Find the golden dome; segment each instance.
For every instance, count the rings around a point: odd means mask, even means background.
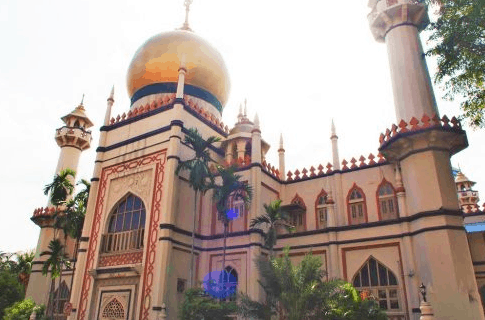
[[[132,104],[137,100],[145,96],[152,94],[170,92],[176,92],[178,77],[178,71],[181,64],[181,60],[185,60],[186,77],[184,93],[200,98],[212,104],[221,112],[227,100],[230,84],[228,73],[224,62],[219,52],[206,41],[192,32],[184,30],[176,30],[156,35],[144,43],[135,54],[128,69],[127,85]]]

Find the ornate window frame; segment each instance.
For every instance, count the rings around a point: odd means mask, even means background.
[[[396,191],[394,187],[390,182],[384,178],[378,186],[376,192],[376,198],[378,213],[378,217],[380,221],[385,220],[390,220],[395,219],[399,217],[399,209],[397,199]],[[380,194],[381,189],[386,186],[390,186],[390,190],[392,190],[392,193],[388,193],[383,195]]]
[[[359,187],[355,182],[350,189],[346,198],[348,215],[348,225],[355,225],[361,223],[368,223],[368,217],[366,201],[366,197],[363,189]],[[351,198],[354,191],[359,192],[362,198],[352,199]],[[359,216],[364,221],[359,221]]]
[[[301,198],[297,192],[291,201],[291,204],[297,204],[301,206],[304,210],[302,213],[293,213],[290,215],[291,223],[295,228],[297,232],[305,231],[307,230],[306,215],[306,206],[304,201],[302,197]]]
[[[327,202],[327,198],[328,194],[327,193],[323,188],[316,198],[315,203],[315,223],[316,229],[324,229],[328,227],[328,207],[331,205]]]

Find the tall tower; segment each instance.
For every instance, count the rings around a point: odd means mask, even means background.
[[[369,0],[369,6],[373,9],[368,17],[372,32],[377,41],[386,43],[388,52],[394,96],[396,117],[399,125],[394,127],[381,137],[379,151],[390,161],[396,163],[401,170],[406,209],[400,217],[409,222],[403,233],[403,244],[404,250],[415,252],[413,264],[416,272],[407,282],[410,292],[416,291],[418,283],[423,282],[429,290],[429,299],[434,308],[436,319],[484,319],[470,254],[468,250],[458,249],[467,247],[466,233],[463,224],[463,218],[456,195],[456,189],[451,168],[450,157],[468,146],[466,135],[458,122],[453,120],[453,127],[447,117],[439,118],[434,95],[418,33],[428,24],[427,8],[421,1],[409,0]],[[418,307],[419,301],[415,295],[411,297],[410,308]]]
[[[82,102],[73,111],[61,118],[65,125],[57,129],[55,135],[55,139],[58,145],[61,149],[55,173],[58,174],[63,170],[67,168],[77,171],[80,156],[82,152],[90,147],[92,138],[91,132],[86,130],[94,125],[86,115],[84,107]],[[48,304],[48,296],[50,281],[49,277],[43,276],[41,272],[44,261],[49,257],[40,253],[47,251],[50,241],[54,239],[54,221],[53,216],[55,209],[48,199],[46,207],[35,209],[33,214],[32,221],[38,225],[41,229],[38,242],[36,249],[36,255],[33,263],[32,272],[27,290],[26,297],[30,297],[37,303]],[[74,258],[70,249],[71,245],[65,244],[70,258]],[[74,185],[74,177],[72,182]]]

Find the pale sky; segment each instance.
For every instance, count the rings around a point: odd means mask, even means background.
[[[277,165],[277,152],[280,131],[284,135],[286,154],[286,171],[331,162],[330,123],[334,118],[339,138],[340,160],[377,154],[379,134],[396,122],[386,47],[374,41],[367,24],[367,0],[337,1],[306,0],[294,1],[268,0],[194,0],[191,10],[190,23],[192,29],[219,50],[225,60],[231,78],[232,90],[223,114],[224,122],[234,125],[239,104],[247,97],[249,118],[259,115],[263,138],[272,146],[267,156],[270,163]],[[153,35],[180,27],[184,18],[183,0],[38,1],[2,0],[0,4],[0,102],[2,113],[0,120],[1,153],[0,180],[0,198],[3,206],[0,212],[0,251],[11,252],[35,248],[40,230],[30,219],[35,208],[45,206],[47,199],[43,194],[42,189],[53,177],[59,153],[54,137],[55,129],[63,125],[60,118],[78,105],[84,93],[86,113],[94,123],[92,148],[81,155],[78,178],[91,179],[100,126],[104,118],[106,102],[111,86],[115,86],[114,116],[129,110],[129,98],[126,91],[126,70],[137,48]],[[479,192],[485,184],[485,169],[481,165],[485,155],[483,145],[485,130],[475,131],[467,127],[470,147],[452,158],[453,166],[459,166],[468,177],[477,182],[476,188]],[[434,86],[440,112],[449,116],[459,115],[458,103],[442,102],[440,87]],[[434,73],[436,63],[428,58],[430,73]]]

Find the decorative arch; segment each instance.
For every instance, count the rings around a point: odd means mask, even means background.
[[[403,309],[401,305],[401,290],[399,285],[398,278],[390,269],[371,255],[364,263],[356,273],[352,279],[352,284],[360,293],[362,298],[368,298],[376,300],[382,310],[395,311],[399,311]]]
[[[146,220],[146,208],[142,199],[131,192],[128,192],[125,196],[121,198],[113,208],[108,216],[105,230],[106,234],[103,236],[102,247],[102,252],[119,252],[139,249],[143,248],[143,243]]]
[[[347,198],[348,219],[349,225],[364,223],[368,223],[368,218],[366,202],[366,197],[364,192],[355,182],[348,193]]]
[[[126,315],[125,309],[122,303],[115,297],[111,300],[111,301],[107,303],[103,309],[102,314],[101,312],[102,319],[125,319]]]
[[[386,220],[395,219],[399,217],[399,211],[396,193],[396,191],[392,184],[384,178],[378,186],[376,192],[376,200],[378,212],[378,216],[379,220]]]
[[[320,193],[317,196],[315,202],[315,223],[317,229],[322,229],[327,227],[328,217],[327,202],[327,198],[328,194],[327,193],[323,188]]]
[[[70,293],[70,291],[65,281],[63,280],[59,287],[55,290],[53,295],[49,298],[49,308],[54,308],[54,303],[53,299],[57,300],[56,301],[55,306],[54,312],[53,310],[54,315],[63,315],[64,307],[64,305],[68,302]]]
[[[225,271],[226,271],[229,278],[226,287],[229,288],[230,292],[229,296],[226,298],[230,301],[234,301],[236,300],[236,296],[238,283],[238,274],[236,270],[231,266],[226,266]]]
[[[291,204],[296,204],[300,206],[304,209],[303,212],[292,212],[290,218],[291,216],[292,224],[296,227],[296,231],[305,231],[306,229],[306,206],[304,200],[301,198],[297,192],[291,201]]]

